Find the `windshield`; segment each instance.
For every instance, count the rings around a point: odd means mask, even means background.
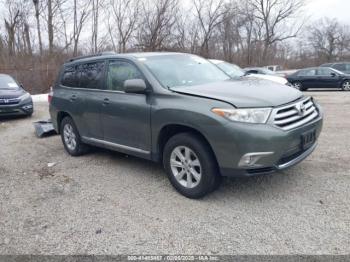
[[[163,55],[139,58],[139,61],[145,64],[146,66],[153,74],[163,86],[168,88],[182,86],[191,86],[222,81],[230,79],[231,78],[214,65],[205,59],[194,55],[176,54],[172,55]]]
[[[218,63],[217,66],[221,69],[227,74],[233,78],[236,78],[241,77],[245,75],[245,73],[239,66],[225,62],[221,62],[223,63]]]
[[[19,87],[15,80],[11,77],[7,75],[0,75],[0,90],[3,89],[18,89]]]

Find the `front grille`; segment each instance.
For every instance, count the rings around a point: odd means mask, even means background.
[[[0,98],[0,105],[15,105],[19,103],[20,101],[20,99],[18,98],[13,98],[9,99],[5,98]]]
[[[274,116],[274,124],[284,130],[290,130],[296,128],[305,124],[309,122],[318,117],[318,111],[313,101],[310,97],[303,100],[281,108],[277,110],[276,114]]]

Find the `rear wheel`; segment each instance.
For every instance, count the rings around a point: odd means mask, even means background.
[[[303,87],[302,83],[300,82],[294,82],[293,85],[295,88],[301,91],[306,91],[307,89]]]
[[[163,159],[163,163],[171,183],[179,193],[189,198],[200,198],[216,189],[220,184],[221,179],[214,156],[206,142],[191,133],[182,133],[176,135],[169,139],[164,148]]]
[[[73,156],[78,156],[83,154],[86,153],[87,149],[88,149],[87,145],[83,144],[80,137],[79,133],[72,118],[70,117],[66,117],[62,120],[61,124],[60,129],[61,138],[65,148],[68,153]]]
[[[342,85],[342,89],[345,91],[350,91],[350,80],[345,80],[347,81],[344,81]]]

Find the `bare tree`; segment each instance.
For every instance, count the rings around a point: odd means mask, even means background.
[[[315,24],[309,27],[309,34],[308,39],[315,52],[316,56],[321,60],[320,62],[326,61],[329,62],[337,59],[342,57],[344,52],[349,48],[350,44],[350,34],[347,28],[340,25],[336,19],[326,19],[328,18],[316,21]]]
[[[265,62],[267,58],[269,49],[274,43],[283,41],[291,38],[295,38],[300,30],[303,24],[291,28],[287,26],[287,22],[291,23],[296,22],[292,20],[295,16],[301,9],[304,5],[304,0],[249,0],[249,3],[253,9],[255,18],[262,24],[263,28],[263,44],[262,61]]]
[[[201,40],[200,47],[200,53],[202,56],[209,57],[209,41],[213,35],[214,31],[223,21],[224,16],[227,10],[224,6],[224,0],[192,0],[195,8],[199,26],[198,27],[200,30],[200,36]]]
[[[159,50],[166,47],[166,42],[171,38],[172,31],[176,23],[179,10],[179,0],[159,0],[151,1],[147,0],[142,4],[143,15],[144,19],[140,21],[138,28],[138,43],[141,48],[146,51],[154,51]]]
[[[4,20],[6,30],[8,35],[7,44],[9,52],[10,57],[11,56],[15,54],[15,50],[16,40],[15,38],[16,34],[16,28],[20,22],[21,16],[21,6],[19,2],[15,1],[7,0],[5,4],[7,8],[8,16]]]
[[[113,1],[115,0],[110,0],[110,5],[111,9],[110,16],[111,19],[108,24],[109,34],[114,45],[115,51],[122,53],[126,52],[127,46],[137,27],[139,20],[141,5],[140,0],[121,0]],[[117,48],[115,45],[116,41],[118,44]]]
[[[41,4],[40,0],[33,0],[33,1],[35,12],[36,25],[38,38],[39,47],[40,55],[44,54],[43,53],[43,47],[42,42],[41,31],[40,18]]]
[[[75,57],[78,53],[78,46],[81,33],[86,21],[89,16],[90,12],[90,5],[91,1],[83,1],[78,3],[78,0],[74,0],[73,13],[74,11],[73,26],[73,42],[74,40],[73,54]]]

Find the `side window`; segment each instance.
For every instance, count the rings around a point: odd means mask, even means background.
[[[319,68],[317,71],[317,75],[322,76],[330,76],[332,72],[330,69],[326,68]]]
[[[62,76],[61,80],[61,84],[68,87],[77,87],[78,85],[78,83],[76,75],[76,70],[75,66],[71,66],[66,68],[65,69]]]
[[[78,72],[79,86],[80,88],[95,89],[102,89],[102,84],[104,73],[104,68],[105,64],[104,60],[99,62],[93,62],[79,65],[78,68]]]
[[[111,61],[108,66],[107,81],[107,89],[109,90],[120,91],[124,91],[124,83],[126,80],[135,79],[143,79],[143,77],[141,73],[135,66],[130,63],[122,61]]]
[[[302,70],[299,74],[299,76],[315,76],[316,74],[316,70],[314,69],[311,69],[307,70]]]

